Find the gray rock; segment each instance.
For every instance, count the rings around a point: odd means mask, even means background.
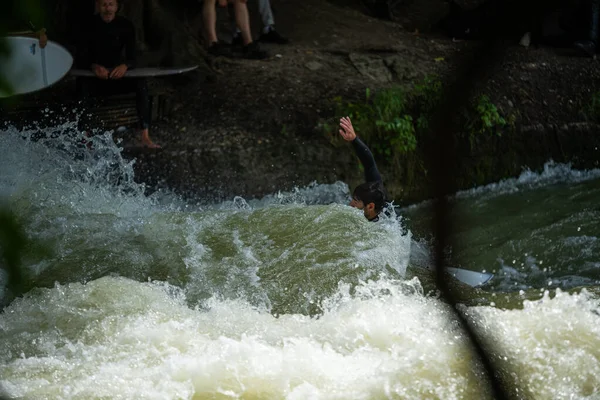
[[[394,56],[387,59],[390,64],[390,68],[399,80],[414,80],[418,78],[423,74],[420,69],[415,62],[413,58],[402,56]]]
[[[384,62],[380,57],[367,55],[356,53],[351,53],[349,56],[350,60],[357,70],[364,76],[379,82],[385,83],[386,82],[391,82],[393,78],[391,71],[386,66]]]
[[[322,64],[316,61],[309,61],[311,62],[307,62],[305,65],[308,69],[312,71],[316,71],[322,68],[323,66]]]

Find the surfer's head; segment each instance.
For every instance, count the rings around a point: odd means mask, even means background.
[[[104,22],[108,23],[114,20],[115,17],[118,10],[118,0],[96,0],[96,10]]]
[[[351,203],[350,201],[350,206],[363,210],[365,217],[369,220],[375,219],[383,209],[387,200],[386,192],[381,181],[376,181],[374,182],[366,182],[356,187],[353,193]]]

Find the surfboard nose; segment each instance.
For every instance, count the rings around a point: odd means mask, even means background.
[[[0,98],[34,92],[50,86],[62,80],[71,68],[73,63],[73,57],[65,48],[55,42],[49,41],[43,50],[40,46],[37,38],[17,36],[13,37],[3,37],[2,40],[7,44],[8,54],[0,56],[0,73],[6,82],[11,85],[11,91],[0,91]]]

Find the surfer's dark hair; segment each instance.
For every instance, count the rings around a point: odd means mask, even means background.
[[[382,181],[375,181],[371,182],[366,182],[360,185],[355,188],[353,194],[353,198],[357,200],[362,201],[365,206],[370,203],[374,203],[375,211],[379,213],[385,206],[388,199],[387,193],[383,185]]]

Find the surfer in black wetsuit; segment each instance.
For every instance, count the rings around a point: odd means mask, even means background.
[[[365,217],[370,221],[378,221],[380,212],[384,209],[387,201],[387,195],[379,172],[372,154],[368,147],[357,137],[349,117],[345,117],[340,119],[340,135],[347,141],[351,142],[354,149],[364,168],[366,182],[356,187],[353,193],[350,206],[363,210]]]
[[[79,68],[91,69],[97,78],[77,78],[77,89],[80,96],[87,100],[91,95],[100,96],[108,96],[131,92],[136,92],[136,102],[142,146],[153,148],[160,147],[149,138],[150,112],[146,80],[142,78],[135,78],[121,79],[127,71],[135,67],[136,57],[136,43],[134,26],[129,20],[121,16],[117,16],[118,6],[117,0],[96,0],[96,8],[97,14],[92,17],[81,33],[81,37],[77,46],[77,63]]]

